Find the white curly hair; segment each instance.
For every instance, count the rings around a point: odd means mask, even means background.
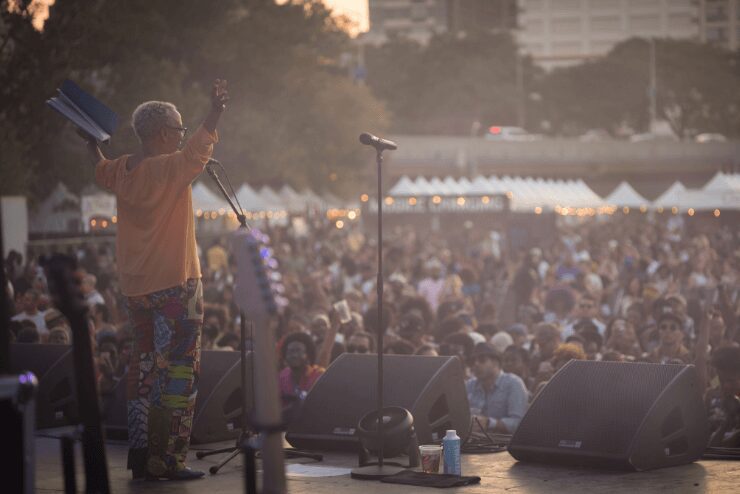
[[[149,101],[141,104],[135,109],[132,115],[132,125],[134,132],[140,141],[143,142],[155,136],[158,131],[165,125],[178,125],[178,118],[180,115],[174,104],[168,102],[156,101]]]

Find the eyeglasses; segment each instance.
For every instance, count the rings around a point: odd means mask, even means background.
[[[489,355],[483,354],[473,357],[475,358],[473,359],[475,363],[484,363],[493,358]]]
[[[188,130],[188,128],[186,127],[179,127],[175,126],[165,125],[167,128],[179,131],[183,137],[187,134]]]
[[[351,345],[348,346],[347,347],[347,352],[350,353],[358,353],[362,354],[370,352],[368,347]]]
[[[579,308],[582,309],[593,309],[594,307],[594,305],[590,304],[579,304]]]
[[[675,330],[682,329],[676,324],[661,324],[657,327],[661,330]]]

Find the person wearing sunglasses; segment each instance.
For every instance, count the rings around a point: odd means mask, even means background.
[[[514,433],[526,411],[528,400],[528,394],[525,384],[519,376],[502,370],[502,357],[492,344],[483,341],[475,346],[472,355],[472,368],[474,376],[466,382],[466,389],[471,410],[471,419],[474,430],[482,428],[498,433],[509,434]]]
[[[657,323],[659,342],[658,346],[648,355],[647,360],[656,363],[682,363],[686,364],[691,363],[690,353],[684,344],[684,340],[683,321],[680,316],[669,310],[665,310],[658,318]]]
[[[185,465],[190,439],[200,364],[200,338],[203,322],[203,290],[195,235],[191,184],[204,169],[218,140],[216,127],[228,100],[226,81],[216,79],[210,90],[211,107],[202,124],[182,146],[187,130],[175,105],[161,101],[148,101],[138,106],[132,114],[133,131],[140,142],[140,150],[114,159],[106,159],[95,141],[88,140],[87,149],[94,165],[96,183],[115,194],[117,203],[117,260],[121,291],[126,297],[134,338],[127,382],[129,455],[128,464],[135,479],[193,480],[204,476],[203,472],[193,470]]]

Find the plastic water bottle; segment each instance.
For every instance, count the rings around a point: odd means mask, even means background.
[[[444,462],[444,473],[446,474],[461,475],[461,441],[455,430],[447,430],[442,442],[443,446]]]

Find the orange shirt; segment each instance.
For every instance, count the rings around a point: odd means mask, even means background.
[[[117,260],[122,294],[128,296],[142,295],[183,284],[188,278],[201,278],[201,273],[196,244],[192,202],[191,182],[201,173],[213,150],[213,144],[219,141],[216,133],[211,134],[201,126],[192,136],[181,150],[171,154],[145,158],[131,172],[125,169],[130,154],[113,160],[102,160],[96,165],[95,176],[97,184],[115,194],[117,201]]]

